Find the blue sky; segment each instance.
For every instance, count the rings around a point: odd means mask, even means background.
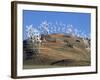
[[[73,25],[74,28],[81,31],[82,32],[83,32],[88,35],[89,33],[90,35],[91,21],[91,14],[89,13],[81,13],[67,12],[58,12],[44,11],[39,11],[27,10],[23,10],[23,37],[25,40],[25,32],[26,26],[30,25],[32,24],[35,28],[39,29],[41,23],[46,20],[47,22],[52,23],[50,27],[49,28],[50,30],[52,26],[53,28],[53,24],[56,25],[57,22],[59,25],[61,25],[59,24],[64,24],[68,25],[69,24]],[[56,31],[58,33],[62,33],[65,31],[63,30],[64,31],[61,30]],[[54,26],[57,30],[58,28],[58,26]],[[61,26],[59,26],[60,28],[60,29],[63,27]],[[53,29],[52,32],[50,33],[53,33]]]

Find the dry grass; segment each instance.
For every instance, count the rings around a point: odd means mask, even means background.
[[[73,47],[74,48],[66,47],[64,42],[63,41],[61,42],[57,41],[59,42],[47,42],[41,45],[39,49],[39,53],[34,57],[32,58],[34,59],[24,60],[24,67],[23,67],[24,69],[39,68],[43,68],[47,67],[47,68],[51,67],[55,67],[68,66],[89,66],[91,64],[90,59],[90,51],[89,51],[85,48],[83,47],[85,46],[82,40],[80,38],[80,43],[77,43],[76,41],[76,45],[78,45]],[[75,42],[76,38],[69,38],[65,37],[61,34],[62,35],[51,35],[51,37],[59,38],[63,38],[67,40],[71,43],[75,43]]]

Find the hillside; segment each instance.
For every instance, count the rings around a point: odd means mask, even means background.
[[[91,59],[90,54],[91,56],[90,51],[90,49],[88,44],[84,42],[82,38],[74,37],[70,35],[58,34],[51,34],[46,38],[46,42],[39,44],[38,49],[34,49],[31,41],[26,40],[25,42],[24,40],[24,67],[23,67],[24,69],[37,68],[53,67],[69,66],[89,66],[91,64],[90,59]],[[89,42],[88,39],[87,41]]]

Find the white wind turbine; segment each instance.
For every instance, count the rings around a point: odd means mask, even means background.
[[[35,35],[33,34],[34,32],[33,27],[32,26],[34,25],[30,24],[32,25],[26,26],[27,37],[30,38],[31,38]]]
[[[73,28],[72,30],[73,26],[69,24],[68,23],[66,33],[70,35],[73,35]]]
[[[42,29],[43,28],[45,36],[46,35],[48,35],[49,31],[48,26],[50,25],[46,22],[48,21],[43,21],[41,24]]]

